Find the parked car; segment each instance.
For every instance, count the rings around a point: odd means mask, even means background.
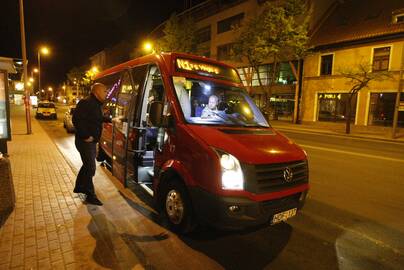
[[[36,114],[35,116],[37,119],[42,118],[42,119],[46,118],[51,119],[57,119],[57,115],[56,108],[55,104],[51,102],[39,102],[36,110]]]
[[[64,128],[66,128],[67,132],[70,133],[71,133],[75,132],[75,128],[72,122],[72,119],[75,108],[75,106],[70,106],[67,112],[65,113],[63,123]]]

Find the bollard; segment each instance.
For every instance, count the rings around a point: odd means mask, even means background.
[[[10,163],[8,159],[4,157],[0,157],[0,228],[4,224],[10,214],[13,210],[15,206],[15,193],[13,183]]]

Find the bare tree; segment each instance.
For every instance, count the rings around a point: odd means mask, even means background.
[[[347,68],[340,71],[339,74],[348,79],[347,84],[351,85],[351,89],[349,91],[349,95],[346,104],[345,121],[346,119],[346,128],[345,130],[346,134],[350,134],[350,126],[352,111],[352,105],[353,99],[357,94],[361,90],[369,86],[370,81],[380,81],[389,79],[393,79],[390,73],[384,71],[378,72],[373,72],[372,67],[369,63],[361,62],[352,68]]]

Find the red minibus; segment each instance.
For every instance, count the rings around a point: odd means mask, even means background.
[[[292,141],[272,128],[245,90],[235,68],[211,59],[180,53],[162,53],[141,57],[113,67],[99,74],[95,80],[106,85],[109,91],[103,108],[105,121],[98,151],[98,160],[104,160],[110,165],[113,175],[126,187],[139,185],[152,195],[173,229],[179,232],[187,232],[193,229],[195,224],[202,223],[225,229],[237,229],[266,224],[275,224],[294,216],[304,203],[308,189],[308,163],[306,153]]]

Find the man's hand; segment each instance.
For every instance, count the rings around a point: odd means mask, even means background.
[[[91,136],[86,139],[83,141],[90,143],[88,142],[93,142],[94,140],[95,139]]]

